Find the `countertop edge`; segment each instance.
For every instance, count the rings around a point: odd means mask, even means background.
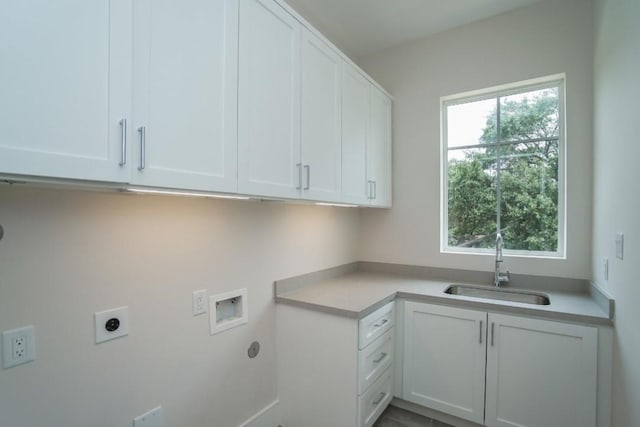
[[[449,297],[443,297],[428,295],[424,295],[401,291],[397,293],[397,298],[401,298],[407,300],[421,302],[425,302],[442,305],[478,309],[485,311],[523,315],[542,319],[555,320],[586,323],[594,325],[613,326],[613,322],[610,318],[556,311],[542,311],[532,308],[518,306],[500,305],[482,301],[473,301],[464,299],[453,299]]]
[[[569,294],[575,294],[577,298],[586,297],[603,312],[601,316],[588,310],[583,313],[563,309],[555,310],[546,310],[541,307],[528,307],[521,304],[507,305],[486,300],[472,299],[448,295],[442,296],[427,292],[422,293],[400,288],[392,289],[384,296],[375,296],[360,306],[344,308],[326,301],[314,302],[312,298],[298,298],[296,294],[303,288],[310,286],[321,286],[325,283],[344,278],[360,273],[387,276],[394,279],[415,279],[447,283],[454,278],[432,277],[424,277],[423,267],[415,267],[420,274],[399,274],[407,271],[406,266],[390,264],[387,269],[382,263],[355,262],[274,282],[274,301],[276,302],[349,318],[360,319],[391,301],[400,298],[406,300],[461,307],[503,313],[507,313],[544,319],[583,323],[594,325],[614,326],[613,316],[614,300],[592,282],[586,282],[582,292],[576,292],[562,286],[558,292],[568,291]],[[572,285],[581,279],[566,279],[573,281]],[[372,264],[376,267],[370,268]]]

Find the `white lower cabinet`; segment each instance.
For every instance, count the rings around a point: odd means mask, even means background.
[[[494,314],[488,314],[490,338],[487,354],[487,372],[486,425],[493,427],[542,427],[551,426],[574,427],[596,427],[597,355],[597,329],[592,327]]]
[[[408,401],[482,424],[484,417],[485,365],[486,351],[486,335],[483,330],[488,315],[484,312],[411,302],[405,302],[403,398]]]
[[[598,330],[593,327],[421,303],[406,301],[404,317],[404,357],[402,399],[490,427],[596,427]]]
[[[358,426],[365,427],[371,427],[386,408],[392,399],[392,369],[387,369],[383,375],[362,395],[358,398],[358,407],[359,421]]]
[[[332,426],[341,427],[371,427],[392,399],[394,347],[394,303],[391,302],[360,320],[281,304],[277,305],[278,381],[278,391],[283,424],[289,426],[320,427]]]

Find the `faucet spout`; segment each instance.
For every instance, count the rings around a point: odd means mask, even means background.
[[[494,282],[494,286],[500,287],[502,283],[508,283],[510,279],[510,275],[508,271],[505,273],[501,273],[501,264],[503,261],[502,246],[503,248],[503,237],[499,231],[496,236],[496,242],[495,240],[496,250],[495,265]]]

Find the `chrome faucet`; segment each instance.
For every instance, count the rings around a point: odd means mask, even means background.
[[[509,270],[505,273],[500,272],[501,263],[503,262],[502,248],[503,244],[503,239],[501,233],[498,232],[496,238],[495,244],[496,244],[495,272],[494,279],[494,286],[500,287],[502,283],[508,283],[510,279]]]

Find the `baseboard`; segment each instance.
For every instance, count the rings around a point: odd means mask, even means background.
[[[277,427],[281,426],[281,416],[280,412],[279,401],[275,400],[243,423],[238,426],[241,427]]]

